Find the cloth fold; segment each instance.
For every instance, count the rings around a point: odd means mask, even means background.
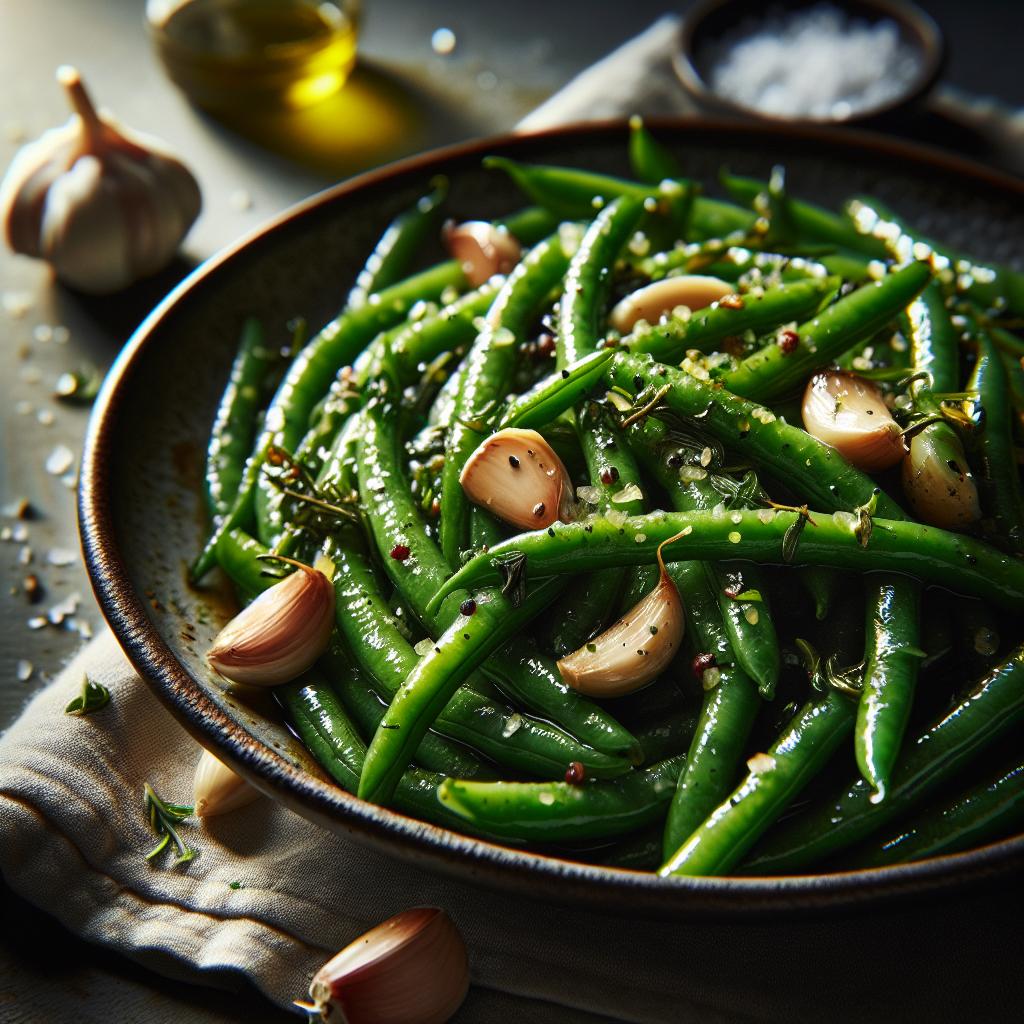
[[[665,924],[609,918],[600,908],[567,910],[489,891],[423,872],[321,829],[266,798],[206,825],[183,824],[182,836],[200,852],[187,866],[143,859],[155,840],[142,808],[142,784],[148,780],[165,800],[188,803],[199,750],[128,665],[110,632],[104,632],[50,686],[38,694],[0,742],[0,867],[10,887],[89,941],[105,945],[173,978],[230,989],[249,983],[281,1007],[304,995],[311,975],[330,955],[370,926],[410,905],[437,904],[451,912],[470,947],[474,987],[459,1020],[597,1024],[601,1021],[688,1022],[812,1019],[857,1020],[864,1008],[860,974],[848,966],[850,951],[873,949],[872,990],[915,998],[921,1018],[957,1020],[969,1007],[948,994],[941,947],[918,961],[910,979],[900,969],[907,939],[896,918],[848,923],[840,932],[830,920],[787,925],[783,945],[769,925]],[[676,83],[670,63],[679,21],[667,16],[576,79],[519,125],[533,129],[576,119],[692,111],[691,103]],[[64,715],[63,708],[79,689],[83,673],[111,690],[111,704],[84,719]],[[942,936],[945,908],[922,918],[923,936]],[[963,933],[961,946],[985,954],[984,936]],[[999,908],[977,920],[991,923]]]

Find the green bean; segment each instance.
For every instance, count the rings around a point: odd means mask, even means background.
[[[975,687],[967,698],[915,739],[896,764],[885,801],[873,802],[871,786],[862,779],[789,821],[765,839],[741,868],[746,875],[799,872],[871,835],[922,802],[946,781],[959,777],[964,767],[980,752],[1018,726],[1024,718],[1024,649],[1019,648]]]
[[[855,730],[855,755],[862,775],[875,791],[875,799],[881,800],[885,798],[893,766],[899,754],[910,713],[922,652],[920,648],[920,590],[903,578],[884,576],[868,581],[865,668]]]
[[[629,833],[659,819],[663,815],[684,757],[678,756],[658,763],[650,768],[631,772],[614,780],[584,782],[580,785],[563,782],[535,783],[511,782],[481,783],[451,779],[442,784],[437,795],[445,808],[473,825],[513,841],[535,842],[605,838]]]
[[[813,566],[799,568],[797,576],[813,600],[815,608],[815,617],[818,621],[822,621],[827,617],[842,581],[840,576],[833,571]]]
[[[1011,611],[1024,609],[1024,562],[966,536],[914,523],[875,518],[865,545],[865,531],[852,513],[839,518],[818,512],[801,513],[761,509],[754,511],[680,513],[656,512],[614,523],[598,516],[570,523],[556,523],[547,530],[520,534],[471,559],[436,592],[429,605],[435,607],[454,591],[501,583],[510,561],[516,561],[521,578],[538,579],[611,567],[654,563],[658,546],[681,533],[670,557],[717,561],[738,559],[775,564],[812,564],[868,571],[878,570],[902,573],[971,596],[983,597]]]
[[[540,380],[534,387],[518,396],[506,407],[497,424],[497,429],[512,427],[527,429],[539,429],[551,423],[558,417],[581,401],[602,379],[606,363],[614,356],[613,349],[604,349],[592,353]]]
[[[630,120],[629,158],[633,173],[642,181],[655,186],[665,179],[680,179],[684,176],[678,163],[661,144],[657,142],[644,125],[641,117],[634,115]]]
[[[526,255],[508,277],[486,315],[485,323],[467,357],[462,383],[450,421],[442,479],[440,534],[442,553],[450,565],[458,565],[468,540],[468,503],[460,482],[460,475],[470,454],[489,433],[478,421],[507,395],[518,355],[518,345],[554,286],[561,280],[569,264],[574,238],[570,233],[561,233],[539,244]]]
[[[760,332],[781,326],[814,313],[837,292],[839,284],[838,278],[828,277],[795,281],[767,289],[760,294],[743,296],[741,305],[715,303],[684,318],[671,318],[663,322],[638,326],[620,342],[632,352],[646,352],[663,362],[678,362],[691,349],[709,353],[726,338],[738,336],[749,330]]]
[[[995,264],[975,260],[923,237],[910,230],[895,214],[870,197],[862,197],[847,204],[847,213],[858,232],[883,240],[889,252],[902,262],[912,258],[922,259],[929,254],[942,278],[977,305],[1007,312],[1014,316],[1024,315],[1024,273]]]
[[[847,695],[832,690],[821,700],[808,703],[765,755],[756,755],[748,761],[749,775],[735,790],[693,833],[659,870],[660,875],[702,876],[727,874],[818,773],[852,729],[856,707]]]
[[[431,594],[451,571],[437,547],[427,538],[415,504],[403,479],[393,416],[383,399],[368,402],[360,438],[359,484],[361,498],[387,575],[419,618],[435,635],[444,631],[459,614],[460,597],[441,611],[427,607]],[[528,708],[548,718],[599,751],[616,756],[639,757],[636,740],[609,714],[567,686],[551,661],[540,655],[532,644],[517,640],[485,663],[484,671],[508,693]],[[493,593],[490,602],[495,609],[503,608],[511,615],[514,610],[509,599]],[[390,553],[403,554],[402,547],[408,548],[407,558],[388,557]]]
[[[217,410],[208,447],[205,477],[207,503],[210,514],[216,519],[227,515],[235,498],[244,472],[245,460],[255,436],[257,418],[269,369],[280,358],[278,353],[265,347],[263,328],[257,318],[249,317],[244,323],[238,352],[232,365],[229,380]]]
[[[821,207],[784,195],[783,201],[786,214],[801,239],[826,243],[850,250],[873,259],[885,259],[887,254],[885,245],[879,240],[859,233],[848,217],[833,213]],[[759,212],[763,212],[764,202],[770,183],[724,173],[719,179],[734,200]]]
[[[311,411],[329,387],[339,368],[352,361],[362,348],[379,333],[401,321],[414,303],[437,297],[448,288],[461,286],[466,279],[457,261],[445,261],[379,293],[377,301],[341,315],[331,322],[303,348],[290,367],[270,404],[263,429],[248,461],[233,505],[191,569],[191,578],[196,582],[214,565],[216,544],[220,534],[236,527],[246,527],[252,520],[254,495],[258,476],[267,451],[272,445],[293,451],[307,428]]]
[[[698,716],[689,706],[685,708],[659,713],[654,721],[636,730],[636,734],[643,750],[643,765],[650,765],[656,762],[685,753],[694,739],[698,725]]]
[[[929,378],[928,391],[951,393],[958,391],[960,386],[959,357],[959,333],[953,325],[940,280],[933,280],[907,308],[907,333],[910,350],[911,373],[927,373]]]
[[[769,401],[784,395],[805,383],[813,371],[831,362],[853,344],[872,336],[911,302],[931,279],[931,269],[927,263],[915,262],[888,274],[881,280],[864,286],[840,299],[797,329],[799,340],[796,348],[791,350],[775,345],[766,346],[744,359],[736,369],[722,374],[718,377],[727,389],[752,400]]]
[[[996,543],[1015,553],[1024,552],[1024,503],[1014,441],[1009,386],[1003,362],[992,340],[985,330],[977,330],[978,358],[968,386],[978,396],[974,401],[974,418],[976,422],[977,475],[983,511],[982,529]]]
[[[644,200],[653,199],[661,205],[671,205],[689,196],[693,199],[689,217],[690,234],[695,238],[718,238],[736,232],[750,232],[756,221],[755,215],[732,204],[699,195],[695,196],[685,183],[664,180],[657,186],[644,186],[618,178],[570,168],[523,164],[501,157],[489,157],[484,159],[484,167],[505,171],[524,193],[534,201],[559,216],[576,219],[592,217],[595,209],[623,195]]]
[[[937,809],[930,808],[918,814],[885,839],[872,841],[865,850],[844,859],[843,868],[848,869],[873,868],[945,855],[979,847],[1002,837],[1013,834],[1024,825],[1024,765],[1018,759],[1008,768],[972,787]]]
[[[561,585],[546,583],[532,589],[515,609],[501,608],[498,614],[490,614],[489,599],[499,595],[496,591],[477,594],[473,615],[462,614],[417,664],[395,695],[370,745],[360,782],[359,796],[377,803],[389,803],[399,779],[423,735],[433,724],[460,684],[492,653],[501,647],[524,625],[551,602],[561,589]]]
[[[649,385],[654,392],[669,386],[659,401],[676,415],[695,418],[700,429],[735,451],[737,455],[770,472],[781,470],[785,483],[812,505],[832,511],[839,509],[850,511],[875,499],[878,515],[892,519],[904,517],[900,506],[877,488],[871,478],[852,467],[831,448],[798,427],[781,422],[767,409],[689,374],[655,362],[648,357],[618,353],[608,366],[606,378],[610,384],[625,392],[639,392]]]
[[[435,722],[437,731],[487,755],[507,769],[544,777],[561,777],[570,761],[579,761],[595,776],[615,775],[628,769],[629,761],[596,752],[551,725],[511,710],[467,686],[456,691]],[[398,629],[376,585],[372,571],[359,553],[344,548],[335,541],[324,550],[334,562],[338,627],[364,672],[378,685],[381,696],[390,701],[416,667],[420,659]]]
[[[353,310],[365,305],[372,295],[395,283],[405,276],[409,266],[426,239],[436,232],[440,225],[441,211],[448,189],[447,179],[437,178],[431,184],[431,191],[424,195],[410,208],[404,211],[389,224],[359,274],[346,302],[346,309]]]

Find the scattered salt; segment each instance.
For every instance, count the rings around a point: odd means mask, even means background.
[[[721,40],[710,80],[713,91],[737,103],[770,115],[840,120],[883,105],[905,93],[921,68],[915,51],[901,39],[898,25],[889,18],[873,23],[850,17],[828,3],[790,14],[770,16],[758,22],[755,29],[747,22]]]
[[[521,715],[517,712],[513,712],[506,720],[502,728],[502,734],[504,738],[509,738],[522,727],[523,721]]]
[[[434,52],[441,56],[447,56],[454,52],[457,44],[457,38],[454,32],[450,29],[446,27],[442,27],[435,30],[431,37],[431,47]]]
[[[756,774],[771,770],[777,765],[774,757],[765,753],[757,753],[749,758],[746,763],[750,772]]]
[[[23,682],[28,681],[32,676],[34,669],[32,662],[23,659],[18,661],[16,672],[18,681]]]
[[[434,642],[431,638],[427,637],[419,641],[413,648],[415,653],[421,657],[427,655],[433,650]]]
[[[59,444],[52,450],[45,463],[45,468],[48,473],[55,476],[60,476],[68,471],[74,463],[74,453],[65,445]]]
[[[643,494],[639,487],[635,484],[629,484],[620,491],[611,497],[612,502],[618,504],[622,504],[643,499]]]
[[[29,312],[32,307],[31,297],[28,293],[18,292],[4,292],[0,298],[4,311],[13,319],[21,319]]]

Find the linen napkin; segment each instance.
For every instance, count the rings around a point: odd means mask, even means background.
[[[452,915],[469,944],[474,986],[458,1020],[596,1024],[600,1020],[698,1022],[807,1019],[856,1020],[865,1009],[859,976],[844,965],[849,949],[883,948],[888,934],[883,920],[848,924],[840,934],[829,921],[788,925],[783,949],[770,925],[662,924],[609,918],[599,908],[569,910],[531,902],[428,874],[329,833],[265,798],[203,826],[186,824],[182,834],[200,855],[182,868],[143,859],[155,840],[142,809],[142,785],[147,780],[168,801],[188,802],[199,748],[166,712],[125,659],[106,630],[31,704],[0,741],[0,868],[12,889],[87,940],[112,948],[169,977],[232,989],[250,983],[281,1007],[304,995],[313,972],[332,954],[367,928],[404,908],[419,904],[440,904]],[[689,101],[676,84],[669,64],[678,20],[666,17],[579,77],[520,124],[533,129],[569,120],[626,114],[688,112]],[[953,1019],[966,1009],[947,996],[938,952],[905,977],[898,947],[872,964],[873,994],[916,992],[917,1007],[935,1019]],[[110,705],[83,719],[62,713],[86,673],[111,691]],[[924,934],[942,934],[940,910],[925,917]]]

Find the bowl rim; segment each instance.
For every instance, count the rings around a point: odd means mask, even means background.
[[[528,154],[531,147],[574,140],[626,142],[629,120],[618,119],[479,138],[405,159],[334,185],[290,207],[200,264],[153,309],[132,335],[110,369],[91,414],[83,449],[78,497],[79,528],[86,567],[103,614],[132,664],[160,699],[191,734],[263,792],[336,833],[340,829],[386,853],[474,884],[557,903],[599,905],[610,912],[652,918],[752,918],[856,909],[945,890],[963,889],[1002,877],[1024,864],[1024,836],[929,860],[877,869],[815,875],[664,879],[652,873],[597,866],[523,851],[471,838],[367,802],[295,766],[274,749],[251,740],[244,729],[203,694],[201,688],[166,645],[132,585],[115,536],[109,453],[115,444],[119,416],[134,373],[180,304],[200,300],[232,263],[254,246],[272,244],[277,233],[296,228],[326,207],[373,189],[392,187],[433,173],[454,162],[467,163],[497,149]],[[1024,182],[951,154],[868,133],[803,126],[779,126],[688,118],[653,118],[646,121],[655,132],[696,132],[730,142],[788,141],[863,155],[867,151],[916,165],[919,170],[938,169],[1024,200]]]
[[[716,112],[782,126],[840,126],[867,122],[886,117],[919,101],[932,90],[946,66],[948,55],[946,39],[935,19],[911,0],[857,0],[865,7],[874,8],[882,18],[888,17],[913,38],[922,62],[913,79],[902,93],[885,102],[840,118],[801,116],[790,117],[765,112],[730,99],[712,89],[698,68],[694,43],[698,31],[708,17],[738,0],[699,0],[685,14],[679,26],[678,45],[672,56],[673,69],[681,83],[695,100]],[[816,0],[809,0],[807,6],[816,6]]]

